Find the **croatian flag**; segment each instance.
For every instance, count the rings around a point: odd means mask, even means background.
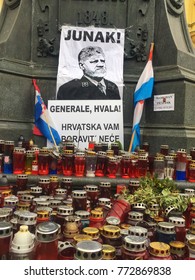
[[[130,151],[134,152],[137,146],[140,146],[140,128],[139,124],[141,119],[144,106],[144,103],[145,99],[151,98],[153,89],[154,81],[154,75],[152,63],[153,51],[154,44],[152,42],[151,46],[148,61],[139,79],[135,89],[134,96],[134,114],[133,118],[132,135],[129,151]]]
[[[35,126],[33,130],[33,134],[38,135],[42,135],[46,137],[52,144],[57,145],[61,142],[61,140],[59,134],[56,129],[52,119],[41,96],[39,87],[38,87],[35,79],[33,79],[33,83],[35,90]]]

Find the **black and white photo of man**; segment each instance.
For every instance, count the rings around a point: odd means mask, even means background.
[[[80,68],[83,72],[83,76],[79,79],[79,78],[68,81],[70,82],[65,83],[59,87],[57,94],[57,100],[95,100],[99,99],[101,100],[105,99],[116,100],[122,99],[120,97],[119,90],[116,84],[111,81],[104,78],[106,74],[107,70],[106,65],[105,55],[101,47],[97,46],[89,46],[84,48],[79,52],[78,57],[78,63]]]

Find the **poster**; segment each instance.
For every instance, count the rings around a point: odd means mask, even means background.
[[[124,29],[115,29],[91,27],[79,27],[63,26],[61,31],[60,50],[58,68],[56,94],[56,99],[71,100],[78,100],[83,99],[88,100],[95,99],[122,99],[123,95],[123,71],[124,49]],[[96,92],[97,84],[99,81],[103,82],[104,86],[107,86],[105,95]],[[64,89],[65,93],[63,92],[60,99],[58,96],[58,92],[60,87],[65,84],[67,84]],[[115,95],[117,90],[119,93],[119,98]],[[109,97],[105,97],[108,93]]]
[[[124,37],[124,30],[107,28],[89,27],[62,26],[61,35],[59,61],[56,88],[56,100],[50,100],[48,103],[48,108],[56,124],[62,140],[68,139],[72,139],[77,147],[81,149],[87,148],[89,141],[112,143],[118,141],[123,145],[123,84]]]

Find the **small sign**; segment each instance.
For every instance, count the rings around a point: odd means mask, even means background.
[[[174,111],[175,107],[175,94],[165,94],[161,95],[154,95],[154,111]]]

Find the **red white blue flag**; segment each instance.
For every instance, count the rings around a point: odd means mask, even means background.
[[[42,135],[48,139],[52,144],[57,145],[61,142],[60,136],[57,130],[51,117],[41,96],[39,87],[38,87],[35,79],[33,79],[33,83],[35,90],[35,126],[33,130],[33,133],[36,135]]]
[[[131,143],[129,149],[130,151],[134,152],[137,146],[140,146],[140,121],[141,119],[144,106],[144,101],[149,98],[151,98],[154,84],[154,74],[152,62],[153,52],[153,48],[154,44],[152,44],[150,50],[148,61],[139,79],[134,92],[134,114],[133,118],[132,135]]]

